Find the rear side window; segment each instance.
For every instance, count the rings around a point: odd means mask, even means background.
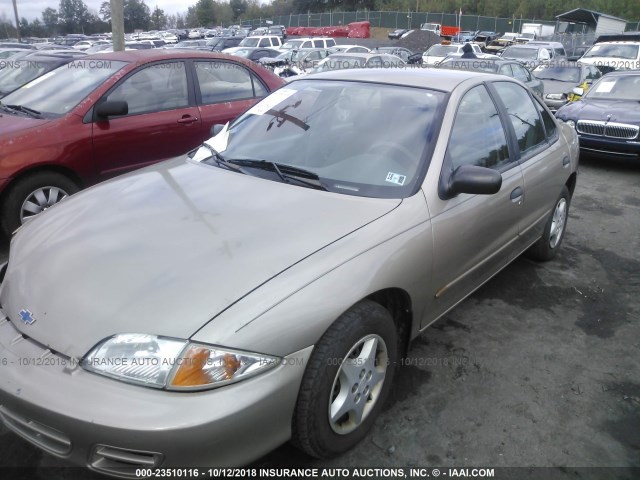
[[[251,74],[245,67],[230,62],[216,61],[209,62],[203,61],[198,61],[194,63],[201,94],[203,104],[211,104],[251,98],[255,96],[264,96],[264,88]]]
[[[313,43],[315,48],[322,48],[324,47],[324,43],[323,40],[314,40]]]
[[[496,82],[494,85],[507,111],[509,119],[514,129],[520,150],[523,155],[540,145],[546,142],[546,138],[545,129],[541,120],[538,109],[534,103],[535,102],[524,88],[516,84],[508,82]]]

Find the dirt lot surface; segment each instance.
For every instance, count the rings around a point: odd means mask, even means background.
[[[571,467],[640,467],[640,187],[640,163],[593,160],[582,162],[564,244],[556,260],[539,265],[521,257],[440,321],[425,331],[414,343],[405,366],[401,367],[391,400],[367,438],[353,450],[336,459],[322,461],[311,459],[286,444],[254,464],[261,467],[388,467],[392,466],[487,467],[567,467],[553,470],[564,478],[633,478],[632,474],[574,472]],[[0,467],[38,466],[23,478],[69,479],[104,478],[82,470],[52,470],[46,467],[67,465],[63,461],[42,453],[3,428],[0,432]],[[0,470],[2,478],[17,478],[22,470]]]

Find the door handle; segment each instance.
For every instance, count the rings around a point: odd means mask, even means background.
[[[563,159],[562,164],[563,162],[563,167],[566,167],[570,165],[570,160],[568,156],[565,156]]]
[[[520,186],[516,188],[511,192],[510,197],[511,201],[515,203],[520,203],[524,192],[522,186],[521,188]]]
[[[197,117],[189,116],[185,116],[177,120],[177,123],[184,124],[191,124],[198,121],[198,119]]]

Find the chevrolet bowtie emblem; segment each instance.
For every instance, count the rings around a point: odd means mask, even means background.
[[[25,324],[26,325],[32,325],[36,320],[33,316],[32,312],[24,309],[19,312],[19,315],[21,319]]]

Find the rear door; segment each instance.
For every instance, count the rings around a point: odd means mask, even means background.
[[[268,94],[268,90],[257,75],[244,65],[227,60],[197,60],[192,61],[195,83],[195,94],[202,122],[200,126],[201,134],[205,139],[210,137],[209,131],[213,125],[226,123],[234,119],[259,100]]]
[[[168,61],[140,67],[124,78],[99,100],[96,105],[106,101],[126,101],[129,109],[128,114],[120,117],[112,117],[107,120],[93,120],[93,154],[100,179],[108,178],[165,159],[185,153],[199,144],[202,138],[200,113],[195,104],[193,90],[189,83],[184,61]]]
[[[522,215],[519,220],[520,243],[523,247],[531,243],[541,235],[547,219],[560,193],[562,186],[569,175],[570,159],[567,147],[559,141],[558,127],[549,113],[542,106],[526,89],[512,82],[493,82],[493,87],[505,110],[517,141],[519,160],[524,177]]]

